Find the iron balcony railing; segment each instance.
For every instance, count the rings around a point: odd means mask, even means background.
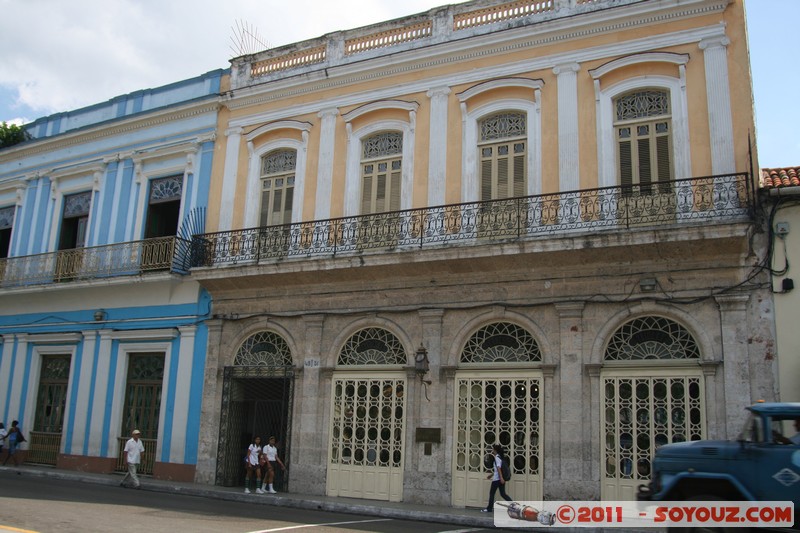
[[[370,250],[412,249],[461,243],[466,244],[565,235],[582,231],[614,231],[651,226],[679,225],[710,221],[731,221],[745,219],[751,215],[752,191],[749,174],[739,173],[641,185],[610,187],[524,197],[432,207],[195,235],[192,244],[192,267],[256,263],[263,260],[293,257],[333,256]]]
[[[151,271],[162,271],[166,270],[182,273],[188,272],[190,255],[190,241],[171,236],[97,246],[78,248],[26,256],[11,257],[0,259],[0,288],[4,288],[94,279],[130,275],[136,275]]]

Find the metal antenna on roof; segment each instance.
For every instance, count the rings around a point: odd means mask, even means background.
[[[260,51],[268,49],[269,45],[263,41],[258,32],[251,24],[241,20],[236,20],[234,28],[232,27],[231,44],[230,48],[233,53],[233,57],[238,57],[253,54]]]

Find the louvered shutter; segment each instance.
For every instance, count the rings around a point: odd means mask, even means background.
[[[631,186],[633,183],[633,166],[631,144],[631,140],[625,140],[620,142],[619,143],[619,158],[620,180],[621,185],[625,187]]]
[[[493,151],[492,148],[485,148],[481,150],[485,157],[488,153],[489,157],[481,160],[481,201],[487,201],[492,199],[492,189],[493,191],[492,182],[493,178],[492,167],[492,160],[491,155]]]
[[[659,181],[663,182],[672,180],[670,148],[670,139],[668,134],[657,136],[656,143],[657,173]]]
[[[398,161],[392,161],[392,171],[390,175],[389,204],[389,211],[400,211],[401,180],[401,161],[397,160]]]
[[[283,219],[282,223],[287,224],[291,223],[291,215],[293,207],[293,200],[294,182],[292,178],[291,185],[286,187],[285,192],[285,202],[283,210]]]
[[[650,139],[647,137],[637,139],[637,156],[639,184],[641,185],[640,192],[649,192],[649,186],[652,181],[652,165],[650,149]]]
[[[369,174],[365,173],[363,177],[362,200],[362,213],[367,214],[371,213],[373,204],[372,200],[373,196],[373,179],[370,172]],[[371,165],[365,165],[365,168],[370,167],[371,169]]]
[[[514,148],[515,154],[513,158],[513,171],[514,175],[513,180],[513,189],[512,196],[518,197],[526,195],[526,168],[525,143],[515,143]]]

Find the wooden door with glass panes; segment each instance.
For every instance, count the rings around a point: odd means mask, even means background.
[[[272,254],[284,252],[289,245],[290,232],[289,227],[291,223],[295,182],[295,173],[297,161],[297,152],[293,149],[278,149],[270,152],[263,157],[261,163],[261,174],[260,241],[259,248],[264,253]]]
[[[452,497],[453,505],[457,507],[476,507],[485,506],[490,483],[486,478],[492,462],[486,462],[493,444],[501,444],[505,449],[510,461],[513,474],[506,490],[518,500],[539,500],[542,496],[542,411],[543,407],[542,378],[540,371],[527,371],[517,370],[513,374],[489,371],[459,371],[456,377],[456,417],[454,435],[455,442]]]
[[[334,377],[332,387],[330,447],[327,474],[327,495],[393,501],[401,501],[403,496],[403,479],[405,424],[405,395],[406,377],[402,374],[371,374],[366,375]]]
[[[361,179],[362,184],[361,197],[361,215],[370,215],[359,220],[359,240],[364,247],[391,247],[396,245],[400,232],[400,218],[398,214],[401,202],[403,133],[399,132],[383,132],[366,138],[362,144]]]
[[[668,318],[654,315],[633,318],[620,326],[611,336],[604,354],[604,367],[600,374],[601,414],[601,500],[634,500],[639,485],[647,484],[651,480],[652,460],[657,447],[669,443],[705,439],[706,425],[706,410],[703,372],[699,367],[700,349],[693,336],[685,326]]]
[[[129,353],[128,367],[122,423],[118,440],[119,450],[117,469],[123,471],[122,455],[125,443],[135,428],[141,431],[141,439],[145,449],[140,466],[140,472],[144,474],[152,474],[157,448],[165,362],[165,354],[161,352],[144,352],[142,353]]]
[[[527,192],[527,133],[526,114],[521,112],[502,112],[486,117],[479,122],[480,138],[478,149],[480,176],[480,195],[481,205],[475,221],[477,232],[480,236],[495,236],[516,235],[520,230],[519,226],[520,222],[519,202],[510,199],[526,196]]]
[[[628,223],[632,220],[641,220],[645,223],[652,223],[654,218],[661,222],[674,218],[677,210],[677,197],[673,185],[672,127],[669,92],[665,90],[649,89],[635,91],[615,98],[615,130],[617,146],[617,163],[619,184],[623,187],[619,198],[619,216]]]
[[[653,455],[659,446],[669,443],[704,439],[705,409],[702,371],[696,370],[678,373],[666,370],[649,370],[645,372],[643,368],[641,372],[603,372],[601,379],[603,402],[603,410],[601,418],[603,452],[602,456],[603,484],[601,488],[601,500],[635,500],[638,487],[650,482]]]
[[[30,433],[30,443],[26,462],[41,464],[55,465],[60,449],[65,412],[71,362],[71,354],[50,354],[42,356],[36,407],[33,429]]]

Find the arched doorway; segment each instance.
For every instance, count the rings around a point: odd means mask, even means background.
[[[455,380],[455,404],[454,453],[452,502],[455,507],[470,507],[485,506],[490,482],[486,478],[489,471],[484,461],[493,444],[498,443],[505,447],[510,458],[513,476],[507,490],[519,500],[540,500],[542,496],[543,382],[541,370],[530,363],[541,363],[541,354],[537,341],[527,330],[510,322],[496,322],[486,325],[473,333],[462,350]]]
[[[340,351],[332,382],[329,448],[326,495],[394,501],[402,501],[403,482],[406,400],[406,375],[402,368],[409,361],[406,352],[396,335],[382,328],[369,327],[359,330],[348,339]]]
[[[602,400],[601,431],[601,499],[606,500],[634,500],[638,486],[650,482],[652,458],[657,447],[668,443],[704,439],[706,430],[706,414],[704,384],[698,344],[686,328],[672,320],[657,316],[643,316],[626,322],[611,336],[604,353],[604,363],[600,378]]]
[[[235,486],[243,483],[244,477],[243,459],[246,449],[255,434],[261,436],[263,444],[271,436],[275,435],[282,461],[288,465],[291,440],[291,421],[294,379],[291,353],[287,342],[278,333],[263,331],[252,335],[245,340],[235,354],[233,366],[225,367],[224,372],[217,465],[216,485]],[[277,490],[288,490],[288,473],[279,472],[275,484]]]

